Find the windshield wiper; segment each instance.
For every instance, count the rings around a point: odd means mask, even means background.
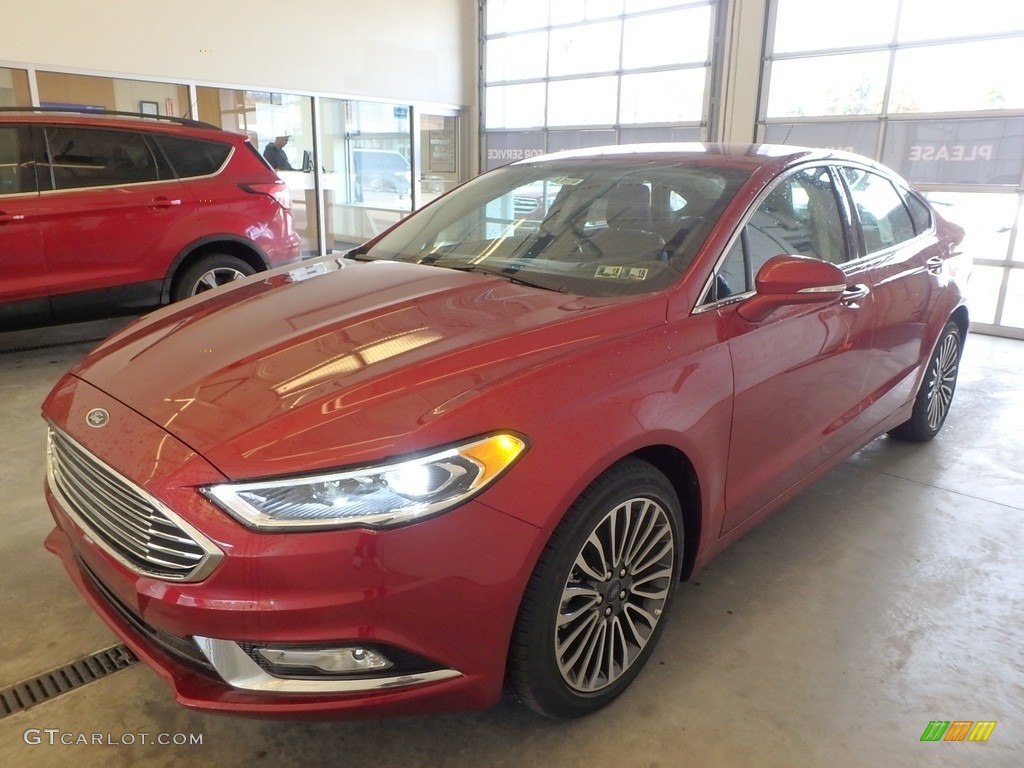
[[[365,245],[360,245],[342,254],[342,258],[345,258],[360,261],[373,261],[377,260],[376,258],[367,256],[369,248]]]
[[[432,265],[464,272],[469,272],[489,275],[505,279],[512,283],[566,294],[567,290],[564,286],[559,286],[555,287],[524,279],[513,274],[508,273],[503,270],[494,270],[471,264],[449,264],[440,263]]]

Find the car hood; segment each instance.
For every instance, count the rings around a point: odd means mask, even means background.
[[[290,270],[280,269],[224,289],[209,297],[183,302],[143,318],[97,347],[71,372],[167,430],[232,478],[264,476],[375,460],[469,435],[442,435],[435,423],[496,384],[536,367],[551,364],[580,349],[665,321],[664,303],[650,298],[587,299],[515,284],[504,279],[414,264],[326,259]],[[515,428],[495,416],[475,421],[477,434],[491,428]]]

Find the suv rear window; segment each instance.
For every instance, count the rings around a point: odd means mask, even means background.
[[[214,174],[223,166],[232,150],[231,144],[161,135],[153,137],[168,159],[179,178],[197,177]]]

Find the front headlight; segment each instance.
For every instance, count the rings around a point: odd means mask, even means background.
[[[264,481],[220,484],[201,488],[201,492],[246,525],[258,529],[320,529],[346,527],[386,528],[416,520],[445,511],[467,500],[496,479],[511,466],[527,447],[524,439],[507,432],[476,439],[426,455],[376,466],[309,476]]]

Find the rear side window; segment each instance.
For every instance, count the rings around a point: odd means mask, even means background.
[[[929,230],[932,225],[932,218],[930,209],[925,202],[920,199],[916,194],[907,190],[902,190],[904,199],[912,219],[916,233],[921,234]]]
[[[221,169],[231,152],[231,144],[163,135],[154,136],[155,141],[165,154],[178,177],[184,178],[212,175]]]
[[[889,180],[875,173],[854,168],[843,168],[863,232],[867,253],[872,253],[892,247],[913,238],[916,234],[913,222],[900,194]]]
[[[158,180],[157,162],[141,134],[134,132],[66,126],[48,126],[44,128],[46,141],[45,160],[39,165],[42,173],[52,173],[53,187],[58,190],[102,186],[117,186]]]

